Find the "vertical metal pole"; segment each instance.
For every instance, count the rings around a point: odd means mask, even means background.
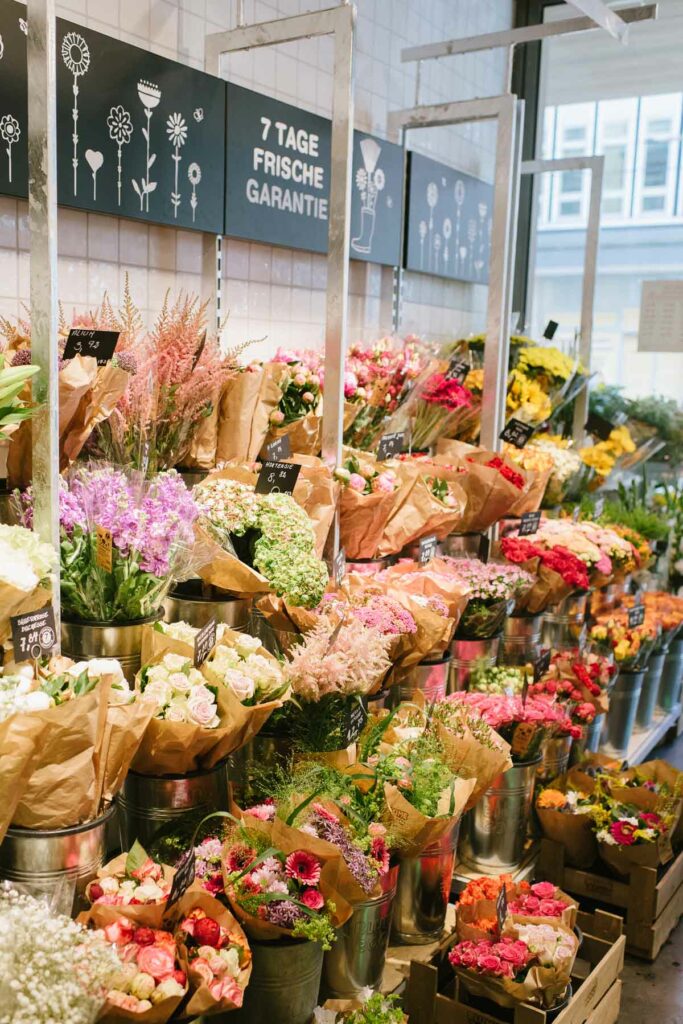
[[[39,406],[33,420],[32,462],[34,505],[34,528],[42,540],[59,550],[59,419],[57,329],[57,177],[56,154],[56,25],[54,0],[28,0],[27,14],[28,108],[28,154],[29,176],[28,196],[30,239],[30,304],[32,360],[41,367],[33,382],[33,395]],[[53,603],[59,637],[60,588],[58,569]]]
[[[582,293],[579,357],[586,372],[590,374],[595,290],[596,283],[602,192],[604,161],[597,161],[591,170],[591,182]],[[590,383],[577,397],[574,410],[573,437],[577,446],[583,443],[588,412]]]
[[[515,148],[515,97],[510,96],[499,113],[495,163],[494,200],[490,256],[483,394],[481,421],[481,444],[489,450],[498,451],[501,447],[499,435],[504,425],[509,347],[509,323],[506,318],[509,307],[508,286],[509,251]]]
[[[508,333],[512,332],[512,310],[515,278],[515,258],[517,247],[518,214],[520,187],[525,105],[524,100],[517,100],[514,113],[515,125],[514,148],[512,166],[511,209],[510,224],[510,235],[507,274],[507,299],[505,317]],[[506,378],[505,387],[507,393],[507,361],[505,367]]]
[[[335,57],[334,61],[328,247],[325,348],[325,396],[322,431],[322,456],[331,463],[338,464],[341,458],[344,391],[343,387],[345,358],[347,343],[347,322],[349,275],[350,213],[353,130],[353,51],[355,12],[339,26],[335,35]],[[335,536],[334,553],[338,551],[338,538]]]
[[[221,328],[222,308],[222,236],[206,233],[202,234],[202,298],[208,302],[207,311],[207,321],[219,333]]]

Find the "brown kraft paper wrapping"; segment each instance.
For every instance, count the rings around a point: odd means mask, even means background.
[[[143,905],[133,904],[115,905],[93,902],[88,911],[83,914],[81,923],[99,928],[103,928],[122,917],[133,921],[137,925],[157,929],[163,929],[163,920],[167,907],[167,901],[163,900]],[[95,882],[107,877],[124,877],[128,853],[122,853],[97,871]],[[168,865],[162,865],[164,880],[170,882],[175,874],[175,869]],[[90,882],[86,888],[86,897],[90,900],[90,887],[94,882]]]
[[[361,494],[349,487],[344,487],[341,492],[340,505],[340,541],[347,558],[353,560],[374,558],[376,553],[394,503],[394,494],[377,492],[369,494]]]
[[[267,840],[268,844],[287,855],[298,850],[304,850],[316,855],[322,864],[319,887],[325,899],[336,904],[332,920],[334,927],[340,927],[351,916],[352,908],[339,892],[338,883],[342,854],[334,847],[316,838],[291,828],[277,818],[272,822],[264,822],[243,814],[243,823],[247,829],[258,833]],[[227,898],[235,917],[242,923],[248,936],[253,939],[268,941],[290,936],[291,930],[274,925],[246,912],[240,907],[230,889],[224,865],[224,874]]]
[[[50,602],[52,596],[51,587],[40,585],[28,593],[10,584],[2,582],[0,586],[0,642],[8,646],[6,642],[11,637],[11,630],[10,617],[35,611],[43,607]],[[7,663],[7,650],[4,662]]]
[[[564,813],[553,809],[541,808],[537,806],[536,810],[543,834],[547,838],[564,846],[566,863],[580,869],[588,869],[594,864],[597,857],[597,844],[589,815]]]
[[[48,726],[43,738],[39,760],[35,765],[13,816],[12,825],[27,828],[44,830],[65,828],[93,819],[99,812],[98,773],[102,742],[106,724],[108,688],[100,682],[90,693],[70,700],[64,704],[31,714]]]
[[[129,379],[129,372],[110,363],[98,368],[94,386],[83,395],[77,410],[61,440],[60,468],[63,469],[76,459],[94,429],[101,423],[110,417],[127,386]]]
[[[237,938],[243,940],[239,943],[248,952],[247,965],[242,968],[236,982],[243,993],[249,982],[252,971],[251,956],[247,939],[243,929],[232,913],[218,900],[205,891],[198,889],[190,888],[172,909],[172,915],[177,930],[184,919],[192,910],[199,908]],[[177,935],[180,963],[190,982],[190,998],[183,1011],[183,1016],[192,1017],[230,1011],[239,1008],[241,1001],[238,1005],[227,998],[217,1000],[211,995],[208,986],[194,970],[185,945]]]
[[[460,523],[466,507],[466,495],[460,484],[466,476],[456,471],[434,466],[429,473],[422,467],[404,501],[390,515],[377,550],[379,556],[397,554],[406,546],[416,541],[421,537],[434,533],[440,541],[460,527]],[[452,508],[447,506],[432,494],[426,480],[426,476],[433,476],[448,480],[451,486],[451,492],[458,500],[458,505]]]
[[[263,368],[252,364],[239,373],[226,384],[219,402],[216,447],[216,462],[220,463],[234,460],[243,461],[249,459],[249,451],[253,447],[251,437],[252,424],[264,373]]]
[[[386,807],[386,816],[385,823],[393,836],[397,837],[400,857],[417,857],[430,846],[438,842],[453,829],[457,820],[461,815],[475,785],[474,780],[455,779],[453,784],[443,791],[439,800],[438,811],[441,816],[430,818],[423,814],[410,804],[395,786],[385,782],[384,788]]]
[[[635,778],[648,780],[659,783],[667,783],[672,793],[664,797],[642,787],[637,788],[635,792],[642,794],[641,798],[642,802],[637,805],[642,809],[656,811],[658,803],[663,800],[678,799],[679,805],[683,803],[683,773],[667,762],[660,759],[647,761],[618,774],[620,779],[631,779]],[[621,787],[615,784],[610,784],[610,791],[617,800],[627,803],[635,788]],[[672,832],[672,844],[677,846],[683,843],[683,810],[681,810]],[[650,805],[645,804],[646,799]]]
[[[213,403],[210,413],[200,423],[193,436],[188,454],[183,461],[183,468],[202,471],[207,471],[213,469],[216,463],[217,440],[218,434],[219,400]]]
[[[497,776],[513,767],[508,743],[492,731],[493,746],[489,747],[478,740],[469,727],[464,716],[460,728],[457,733],[440,722],[436,722],[436,734],[444,748],[444,759],[452,772],[461,778],[473,780],[473,788],[464,809],[469,810],[475,805]]]
[[[330,467],[321,459],[312,455],[301,454],[284,461],[296,462],[302,467],[295,485],[292,497],[307,514],[311,522],[316,538],[315,550],[318,557],[322,557],[329,531],[334,519],[339,498],[340,486],[333,476]]]
[[[493,938],[492,933],[477,927],[475,921],[484,919],[497,920],[496,900],[481,899],[472,904],[457,905],[456,932],[458,941],[471,941],[476,942]],[[563,900],[567,905],[560,917],[550,917],[539,915],[518,915],[508,910],[508,916],[513,923],[550,924],[555,925],[560,923],[570,930],[575,927],[578,908],[578,903],[570,896],[558,889],[554,898]],[[519,897],[518,887],[513,883],[511,887],[506,885],[508,904]]]
[[[517,469],[526,475],[529,486],[527,491],[522,494],[509,510],[509,514],[513,516],[520,516],[525,513],[539,511],[552,470],[552,467],[541,472],[524,469],[514,462]]]
[[[485,464],[494,457],[494,453],[471,447],[460,442],[441,439],[437,443],[437,454],[462,460],[468,471],[459,477],[459,481],[467,496],[466,509],[458,527],[459,533],[476,532],[484,532],[495,522],[504,517],[526,492],[529,486],[528,479],[522,492],[503,477],[497,469],[489,467]],[[526,473],[504,456],[500,456],[506,464],[526,478]]]
[[[98,790],[101,796],[101,802],[108,803],[114,798],[122,786],[132,762],[154,713],[153,705],[138,698],[130,705],[113,705],[108,708],[102,746],[98,784]]]
[[[18,713],[0,723],[0,843],[13,819],[16,808],[36,766],[42,758],[42,749],[49,727],[49,723],[38,717],[39,713]]]
[[[313,412],[308,412],[305,416],[279,427],[270,427],[261,448],[260,457],[267,458],[266,450],[269,445],[281,437],[288,436],[290,441],[290,449],[293,455],[301,454],[315,456],[319,454],[321,445],[322,417]]]
[[[436,558],[422,568],[414,562],[408,561],[401,562],[384,571],[382,578],[388,585],[425,598],[436,596],[441,597],[448,607],[449,615],[455,620],[456,626],[469,601],[469,589],[452,578],[440,573],[447,568],[441,559]]]

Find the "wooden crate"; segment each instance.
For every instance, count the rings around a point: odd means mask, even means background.
[[[621,991],[620,975],[624,964],[625,938],[621,934],[623,922],[620,917],[598,910],[591,914],[583,914],[584,940],[572,972],[573,995],[568,1005],[555,1019],[554,1024],[614,1024],[618,1021]],[[430,964],[414,961],[411,965],[410,976],[403,1002],[411,1024],[501,1024],[500,1019],[466,1004],[459,999],[457,978],[444,986],[439,964]],[[520,1005],[515,1008],[514,1024],[546,1024],[547,1016],[545,1011],[526,1005]]]
[[[419,944],[413,945],[405,944],[389,946],[387,953],[381,986],[381,991],[386,994],[400,991],[410,974],[412,962],[417,962],[439,966],[445,971],[444,965],[450,969],[446,959],[447,952],[455,942],[455,904],[449,904],[446,916],[444,930],[439,938],[428,944]]]
[[[625,911],[627,951],[648,961],[655,958],[683,912],[683,851],[676,857],[661,876],[654,868],[635,867],[628,882],[603,874],[575,869],[565,864],[563,845],[543,838],[536,872],[537,877],[551,881],[571,895],[601,902]]]

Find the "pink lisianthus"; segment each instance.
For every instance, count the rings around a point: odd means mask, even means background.
[[[355,473],[351,473],[349,477],[348,486],[352,489],[362,494],[365,490],[367,482],[365,478],[359,474]]]

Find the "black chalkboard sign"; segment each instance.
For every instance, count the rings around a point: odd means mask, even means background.
[[[56,19],[58,203],[69,207],[221,234],[223,223],[225,108],[225,81],[68,21]],[[0,146],[0,193],[27,196],[28,176],[26,143],[27,119],[27,82],[26,39],[19,24],[27,11],[23,5],[7,2],[0,10],[0,33],[5,47],[0,67],[0,143],[6,143],[9,130],[17,140],[11,146],[11,182],[4,144]]]
[[[380,438],[378,444],[376,456],[377,461],[383,461],[393,456],[400,454],[405,445],[405,432],[401,431],[384,434]]]
[[[498,930],[499,934],[502,934],[507,916],[507,897],[505,880],[502,878],[500,891],[496,901],[496,911]]]
[[[426,564],[436,556],[438,542],[436,534],[431,534],[420,539],[419,544],[418,561],[420,565]]]
[[[344,738],[346,745],[356,741],[362,732],[367,720],[367,710],[360,699],[355,699],[353,703],[348,710],[347,713],[344,731]]]
[[[98,330],[86,328],[72,328],[69,332],[63,353],[63,359],[69,359],[79,355],[95,357],[99,366],[104,365],[112,359],[121,332],[108,330]]]
[[[590,412],[585,425],[585,429],[590,433],[602,440],[607,440],[615,426],[611,421],[594,412]]]
[[[408,181],[406,211],[405,267],[411,270],[464,281],[487,283],[488,277],[493,201],[493,185],[411,151],[408,155]]]
[[[202,665],[216,645],[217,631],[217,623],[215,617],[211,617],[203,627],[199,629],[195,637],[194,646],[194,665],[197,669]]]
[[[399,266],[401,261],[401,232],[402,222],[405,154],[402,147],[368,134],[354,131],[352,185],[350,258],[392,266]]]
[[[549,320],[543,333],[543,337],[548,340],[552,340],[559,326],[559,323],[551,319]]]
[[[453,357],[450,361],[447,369],[444,375],[447,379],[453,379],[462,384],[469,373],[471,368],[468,362],[457,357]]]
[[[302,465],[296,463],[265,460],[255,485],[255,492],[259,494],[267,494],[275,492],[292,494]]]
[[[541,518],[541,511],[529,512],[521,514],[520,523],[518,533],[520,537],[533,535],[537,532]]]
[[[538,681],[547,671],[550,665],[551,657],[551,650],[548,649],[541,652],[534,662],[534,681]]]
[[[628,609],[628,624],[629,628],[633,628],[643,624],[645,616],[645,606],[642,604],[635,604],[633,607]]]
[[[490,537],[486,534],[482,534],[480,540],[479,551],[478,556],[479,560],[485,564],[489,563],[488,562],[490,550]]]
[[[57,645],[57,639],[54,610],[50,604],[41,609],[20,615],[10,617],[10,623],[15,661],[22,661],[39,658],[44,655],[50,654]]]
[[[267,445],[265,450],[267,458],[272,461],[277,461],[283,459],[289,458],[291,454],[291,442],[289,434],[283,434]]]
[[[177,862],[175,872],[166,905],[169,907],[178,901],[184,894],[195,879],[196,873],[196,858],[193,844],[181,857]]]
[[[534,431],[534,427],[512,417],[507,423],[499,436],[502,440],[513,445],[518,448],[524,448]]]

